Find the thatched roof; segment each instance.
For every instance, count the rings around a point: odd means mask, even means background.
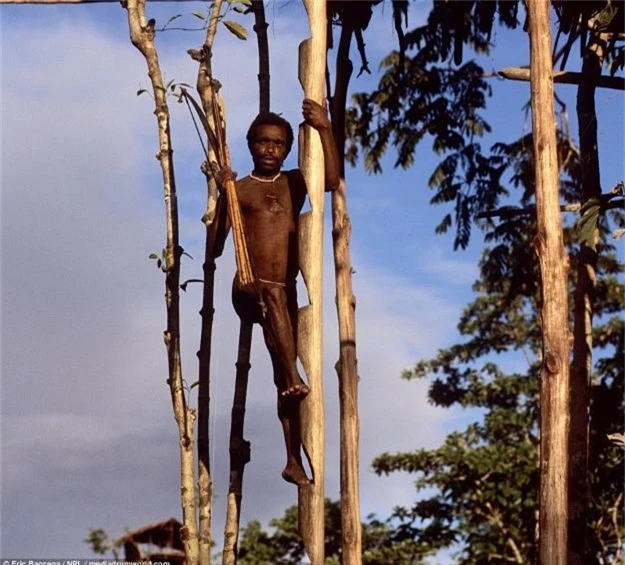
[[[127,534],[115,542],[115,545],[120,546],[129,542],[137,544],[148,544],[163,548],[179,550],[183,550],[183,546],[180,535],[182,524],[172,517],[169,520],[148,525]]]

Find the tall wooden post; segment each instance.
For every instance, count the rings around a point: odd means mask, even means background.
[[[216,262],[216,257],[221,255],[223,226],[225,222],[225,207],[221,203],[222,212],[217,207],[217,187],[213,177],[207,176],[207,207],[203,219],[206,224],[205,252],[203,270],[204,277],[201,316],[200,343],[198,353],[198,435],[197,442],[198,464],[198,505],[200,565],[211,565],[213,485],[210,466],[210,436],[209,431],[210,409],[210,364],[212,352],[212,335],[214,316],[214,289]],[[218,0],[213,7],[204,45],[205,56],[199,61],[197,87],[207,119],[214,130],[214,125],[211,112],[213,91],[210,85],[212,74],[211,54],[222,0]],[[214,148],[209,147],[208,161],[216,160]]]
[[[250,362],[253,325],[247,321],[241,320],[236,368],[235,389],[231,420],[230,447],[230,479],[227,505],[224,547],[222,554],[222,565],[236,565],[238,556],[238,541],[240,522],[244,467],[250,460],[250,442],[244,439],[244,423]],[[268,112],[270,108],[269,58],[267,32],[264,7],[263,2],[253,2],[253,8],[255,19],[254,29],[257,35],[259,59],[259,113]]]
[[[592,359],[593,339],[592,332],[598,256],[596,247],[581,242],[577,264],[577,278],[574,296],[574,322],[573,361],[571,367],[569,459],[569,565],[583,565],[588,561],[587,552],[589,532],[587,523],[589,496],[588,472],[590,429],[590,396],[592,377]],[[580,155],[582,164],[580,201],[582,206],[594,198],[599,198],[601,193],[598,142],[598,131],[595,101],[596,82],[601,73],[608,38],[591,30],[584,54],[582,68],[582,80],[577,91],[577,107]],[[598,240],[599,231],[596,227],[594,233],[595,245]],[[594,29],[592,18],[587,25],[589,30]]]
[[[243,487],[243,477],[245,465],[250,461],[250,442],[244,439],[244,427],[249,371],[251,366],[249,362],[251,348],[253,325],[242,320],[240,324],[238,355],[236,366],[235,391],[231,416],[231,425],[229,446],[230,464],[230,477],[228,493],[224,543],[222,555],[222,565],[235,565],[237,561],[238,549],[238,537],[239,533]]]
[[[540,482],[539,509],[539,564],[544,565],[565,565],[567,561],[567,531],[568,513],[567,492],[569,381],[569,365],[570,337],[568,325],[567,284],[568,258],[564,248],[558,192],[558,170],[554,111],[549,0],[531,0],[527,3],[530,26],[530,70],[532,117],[536,183],[537,232],[536,245],[541,272],[543,356],[540,378]]]
[[[298,323],[298,353],[310,384],[311,392],[302,402],[300,413],[303,445],[311,467],[313,483],[299,488],[299,527],[301,536],[312,565],[322,565],[324,561],[324,420],[322,366],[322,254],[323,232],[324,178],[323,155],[318,133],[309,126],[300,126],[299,139],[299,165],[306,182],[312,210],[300,216],[299,236],[300,250],[300,267],[308,291],[309,303],[300,309]],[[323,99],[326,63],[326,42],[327,26],[325,2],[317,0],[304,0],[312,36],[300,44],[299,57],[299,79],[304,91],[304,96],[321,103]]]
[[[339,188],[332,193],[333,236],[337,310],[339,331],[339,359],[336,364],[339,387],[340,438],[340,475],[342,550],[342,565],[360,565],[362,561],[362,528],[360,518],[359,479],[359,439],[358,384],[355,311],[356,301],[352,288],[352,269],[350,253],[351,222],[348,213],[345,174],[345,145],[346,103],[349,82],[353,71],[353,65],[349,57],[351,41],[354,31],[347,21],[343,21],[336,59],[336,78],[331,107],[333,133],[340,159],[341,181]]]
[[[182,532],[186,564],[199,565],[199,552],[197,507],[195,495],[194,452],[193,446],[194,424],[196,412],[188,406],[183,384],[180,344],[180,314],[179,297],[181,248],[179,244],[179,231],[177,198],[170,131],[170,117],[163,77],[154,40],[155,35],[154,20],[148,20],[145,13],[145,0],[129,0],[126,4],[131,42],[142,54],[146,61],[152,89],[158,126],[159,148],[157,156],[161,167],[166,214],[166,245],[165,249],[167,326],[164,335],[168,361],[168,379],[179,436],[180,470],[180,483],[183,520]]]

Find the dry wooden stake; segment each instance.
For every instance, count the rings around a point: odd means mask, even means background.
[[[533,0],[527,3],[530,27],[531,104],[535,163],[537,227],[536,245],[541,275],[542,299],[541,313],[542,321],[543,354],[540,376],[540,482],[539,505],[539,564],[544,565],[565,565],[567,561],[567,525],[568,519],[567,486],[570,334],[568,324],[567,280],[568,258],[564,248],[558,190],[558,170],[555,127],[549,6],[549,0]]]

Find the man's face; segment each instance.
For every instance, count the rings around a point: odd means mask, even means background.
[[[251,152],[255,171],[260,174],[273,175],[279,172],[286,157],[287,152],[286,143],[286,133],[283,127],[274,125],[261,125],[255,128],[255,138],[251,148]]]

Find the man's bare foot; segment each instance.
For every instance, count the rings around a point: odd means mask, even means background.
[[[310,391],[310,387],[301,381],[300,383],[287,388],[280,393],[282,397],[297,398],[303,398],[308,395]]]
[[[295,485],[300,486],[306,485],[311,483],[311,482],[306,475],[304,470],[301,465],[297,462],[293,460],[289,462],[282,472],[282,476],[284,480]]]

